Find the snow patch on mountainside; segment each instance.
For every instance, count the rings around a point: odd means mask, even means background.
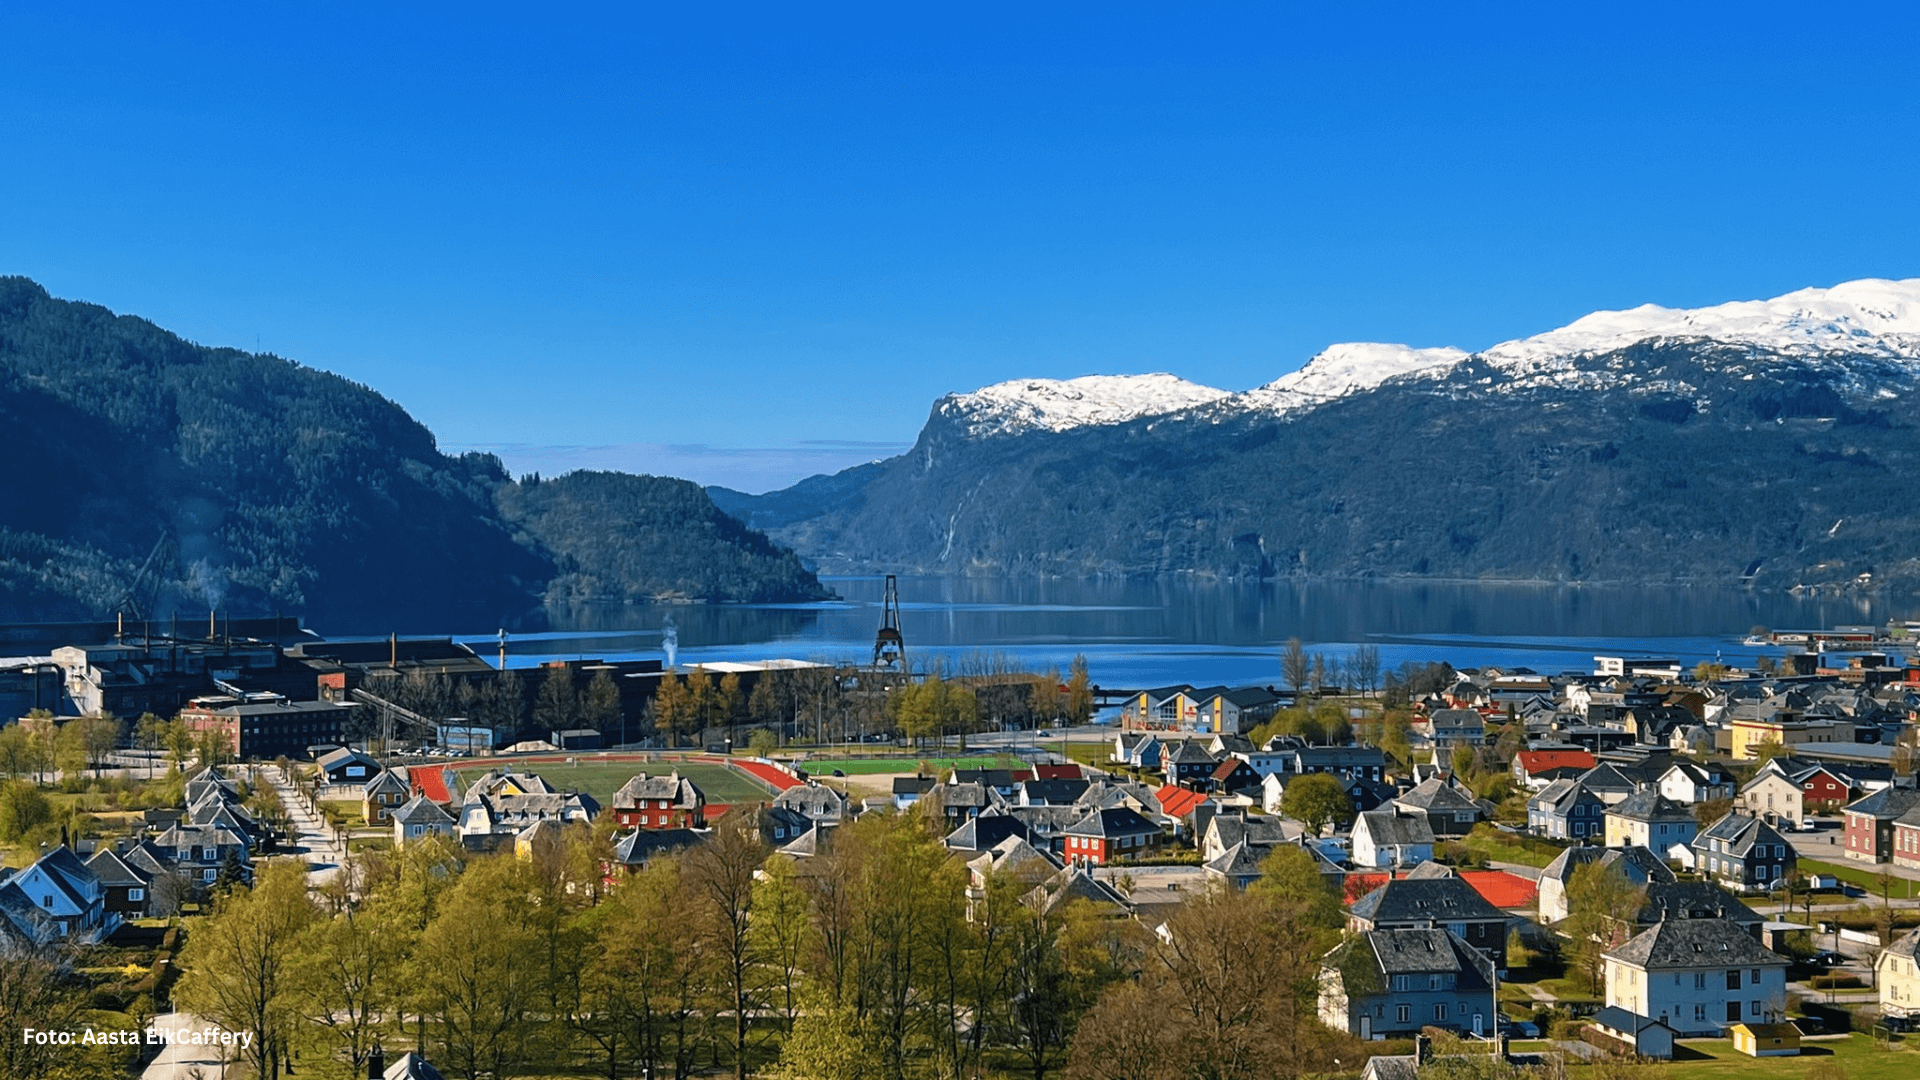
[[[1378,386],[1387,380],[1417,371],[1450,365],[1466,358],[1469,354],[1455,347],[1421,348],[1385,343],[1347,343],[1330,346],[1297,371],[1236,397],[1232,405],[1280,413],[1294,412]]]
[[[1826,288],[1807,288],[1769,300],[1742,301],[1695,309],[1671,309],[1649,304],[1623,311],[1597,311],[1554,331],[1496,345],[1481,355],[1497,366],[1517,373],[1574,356],[1603,353],[1651,339],[1704,338],[1795,355],[1837,353],[1920,360],[1920,278],[1898,281],[1866,279]]]
[[[1229,392],[1197,384],[1166,373],[1120,376],[1089,376],[1065,380],[1032,379],[1003,382],[970,393],[950,395],[937,406],[939,411],[962,422],[971,436],[1007,435],[1036,430],[1062,431],[1085,426],[1114,424],[1182,410],[1232,397]]]

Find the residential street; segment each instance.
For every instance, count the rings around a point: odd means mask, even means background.
[[[273,786],[288,814],[293,835],[290,839],[298,852],[303,853],[307,863],[311,886],[316,887],[324,885],[334,877],[345,860],[345,848],[336,841],[330,827],[309,805],[276,766],[264,765],[258,768],[256,775]]]

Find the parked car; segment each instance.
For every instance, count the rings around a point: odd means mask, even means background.
[[[1838,966],[1846,962],[1846,957],[1836,952],[1827,951],[1816,954],[1811,960],[1814,964],[1826,967]]]

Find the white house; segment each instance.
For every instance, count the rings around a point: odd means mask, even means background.
[[[1352,860],[1356,867],[1373,868],[1409,867],[1430,861],[1433,856],[1434,835],[1423,816],[1400,815],[1387,808],[1359,814],[1351,832]]]
[[[1788,959],[1767,949],[1730,921],[1718,919],[1680,919],[1660,922],[1604,955],[1605,1005],[1622,1008],[1639,1017],[1661,1021],[1682,1037],[1720,1036],[1731,1024],[1746,1022],[1775,1022],[1785,1019],[1785,976]]]

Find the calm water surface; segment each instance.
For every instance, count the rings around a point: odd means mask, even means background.
[[[1462,666],[1524,665],[1540,671],[1590,670],[1594,654],[1671,657],[1689,664],[1720,657],[1731,663],[1748,663],[1759,653],[1740,644],[1752,628],[1817,628],[1913,617],[1920,608],[1910,597],[1812,597],[1705,588],[1620,588],[1393,582],[1227,583],[1176,578],[1078,581],[932,578],[901,578],[902,625],[911,659],[1000,651],[1031,667],[1066,666],[1076,653],[1086,654],[1097,682],[1107,686],[1279,683],[1278,650],[1296,636],[1312,651],[1342,656],[1361,642],[1376,645],[1386,668],[1408,661],[1441,660]],[[679,664],[771,658],[867,661],[881,617],[882,578],[825,578],[842,601],[807,605],[598,607],[547,612],[546,629],[511,636],[508,663],[520,667],[559,657],[659,658],[665,618],[677,626]],[[491,657],[497,648],[491,634],[457,635]]]

